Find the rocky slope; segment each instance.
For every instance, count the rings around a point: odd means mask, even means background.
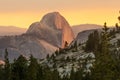
[[[83,64],[86,64],[86,68],[85,71],[89,72],[90,70],[90,66],[91,68],[92,64],[94,61],[95,56],[92,52],[88,53],[84,52],[84,49],[83,51],[82,46],[78,46],[76,51],[74,47],[73,48],[65,49],[59,51],[54,54],[55,57],[52,56],[43,60],[42,62],[41,60],[41,65],[44,66],[48,66],[52,69],[57,69],[59,73],[61,76],[61,77],[69,75],[67,76],[69,76],[71,72],[71,71],[73,68],[75,72],[76,71],[81,68],[82,65],[83,67]],[[89,59],[89,60],[86,59],[90,58]]]
[[[42,61],[41,62],[42,66],[49,66],[51,70],[55,69],[56,71],[57,69],[62,78],[64,76],[69,76],[71,73],[72,68],[75,72],[80,69],[82,68],[84,70],[85,74],[86,72],[90,72],[90,68],[92,67],[95,60],[95,56],[93,52],[85,52],[85,50],[84,50],[86,42],[88,35],[94,31],[95,30],[97,29],[95,29],[93,30],[88,30],[81,32],[80,32],[75,40],[76,41],[79,43],[76,45],[73,41],[73,43],[72,46],[66,47],[68,48],[62,49],[60,50],[55,52],[54,55],[53,55],[49,57],[48,57]],[[119,43],[116,41],[120,40],[120,32],[115,32],[114,36],[113,34],[110,40],[111,46],[109,46],[110,50],[112,54],[115,53],[115,54],[114,55],[118,54],[117,55],[117,58],[120,53],[120,48],[117,44]],[[78,45],[80,43],[79,39],[80,40],[83,38],[86,41],[83,44]],[[97,30],[100,32],[103,30],[99,29]],[[113,28],[110,28],[110,30],[113,30]],[[114,52],[118,52],[116,53]],[[81,67],[85,67],[83,68]]]
[[[93,29],[89,30],[86,30],[78,33],[78,34],[74,40],[73,42],[77,41],[78,45],[80,43],[85,43],[87,41],[89,34],[95,31],[96,30],[101,31],[101,29]]]

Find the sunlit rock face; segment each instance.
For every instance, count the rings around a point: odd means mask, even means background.
[[[19,55],[23,55],[27,57],[28,57],[32,54],[35,57],[41,59],[41,58],[45,58],[47,54],[52,54],[59,48],[63,48],[66,42],[70,43],[74,38],[74,35],[71,28],[68,23],[63,16],[62,16],[57,12],[52,12],[54,13],[49,13],[44,16],[41,21],[32,23],[29,28],[26,32],[27,33],[17,36],[8,36],[0,38],[0,55],[0,59],[3,59],[5,53],[4,51],[7,47],[8,51],[10,60],[14,60],[15,57],[16,59]]]
[[[57,12],[51,12],[53,13],[49,13],[44,16],[43,17],[41,21],[39,22],[33,23],[30,27],[27,32],[27,34],[35,34],[46,41],[54,45],[54,46],[61,47],[63,48],[66,41],[69,43],[74,39],[74,35],[71,28],[65,18],[62,16]]]

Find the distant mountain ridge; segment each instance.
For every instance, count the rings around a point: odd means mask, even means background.
[[[79,32],[85,31],[85,30],[98,29],[103,27],[101,25],[93,24],[79,24],[81,25],[76,25],[72,26],[72,30],[73,30],[75,36],[77,36]]]
[[[6,36],[7,35],[7,36],[10,36],[10,35],[20,35],[20,34],[26,33],[27,29],[26,28],[19,28],[19,27],[15,27],[15,26],[0,26],[0,36]],[[98,29],[102,27],[101,25],[97,25],[97,24],[80,24],[80,25],[74,25],[74,26],[72,26],[72,30],[73,30],[74,34],[76,37],[78,33],[86,30],[90,30],[90,29]],[[32,25],[38,25],[38,24],[41,24],[39,22],[35,22],[35,23],[31,24],[31,27]],[[42,27],[44,27],[42,26]],[[43,25],[43,24],[42,24]],[[57,26],[58,27],[58,26]],[[37,30],[37,29],[36,30]]]
[[[25,28],[21,28],[13,26],[0,26],[0,36],[6,36],[15,35],[19,35],[25,33],[27,29]]]

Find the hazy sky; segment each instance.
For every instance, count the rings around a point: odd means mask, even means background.
[[[12,25],[20,27],[28,28],[31,23],[38,21],[40,21],[43,15],[47,13],[56,11],[63,15],[68,21],[70,24],[71,25],[83,24],[88,23],[96,24],[100,24],[102,25],[105,21],[109,24],[107,25],[113,25],[117,22],[117,17],[119,16],[120,4],[120,0],[0,0],[0,25],[2,25],[7,26]]]

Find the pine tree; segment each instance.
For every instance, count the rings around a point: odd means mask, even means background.
[[[74,46],[76,51],[78,51],[78,46],[77,41],[75,41]]]
[[[75,72],[73,66],[71,72],[70,76],[70,80],[75,80]]]
[[[70,80],[68,75],[64,75],[62,79],[60,80]]]
[[[120,16],[118,16],[118,19],[120,23]]]
[[[53,80],[53,73],[47,65],[46,68],[43,69],[43,80]]]
[[[117,42],[117,46],[120,47],[120,39],[118,39]]]
[[[31,54],[30,58],[29,62],[30,61],[27,72],[27,80],[37,80],[38,67],[39,63],[38,65],[37,59],[35,59]]]
[[[99,32],[96,30],[88,36],[88,39],[86,43],[85,51],[88,52],[92,52],[98,49],[99,43]]]
[[[4,62],[5,60],[4,71],[4,75],[7,77],[4,77],[4,80],[11,80],[11,66],[9,62],[8,56],[8,52],[6,48],[5,51],[5,57],[3,58],[5,58]]]
[[[96,51],[96,55],[97,53],[95,60],[95,62],[92,69],[91,70],[91,79],[94,80],[113,80],[115,75],[114,68],[115,70],[115,64],[113,59],[110,53],[109,46],[110,42],[109,44],[108,31],[108,29],[106,25],[106,22],[104,25],[103,31],[101,37],[100,43],[101,47],[100,51]]]
[[[37,74],[37,80],[44,80],[44,72],[43,68],[39,63],[38,67],[37,71],[38,69]]]
[[[3,72],[4,70],[3,69],[3,65],[0,65],[0,80],[4,80],[4,76]]]
[[[52,77],[53,75],[53,79],[51,80],[60,80],[59,71],[58,73],[57,69],[54,69],[53,73]]]
[[[26,73],[27,74],[28,63],[26,59],[26,58],[21,55],[20,55],[17,60],[16,59],[12,65],[12,80],[26,80],[26,75],[27,77]]]
[[[59,51],[57,49],[55,52],[56,57],[57,56],[59,55]]]
[[[80,67],[82,68],[78,69],[79,70],[75,72],[75,79],[73,80],[83,80],[84,78],[84,68]]]
[[[88,39],[86,43],[85,51],[88,52],[94,51],[93,50],[93,42],[94,44],[93,39],[93,33],[91,33],[88,37]]]

